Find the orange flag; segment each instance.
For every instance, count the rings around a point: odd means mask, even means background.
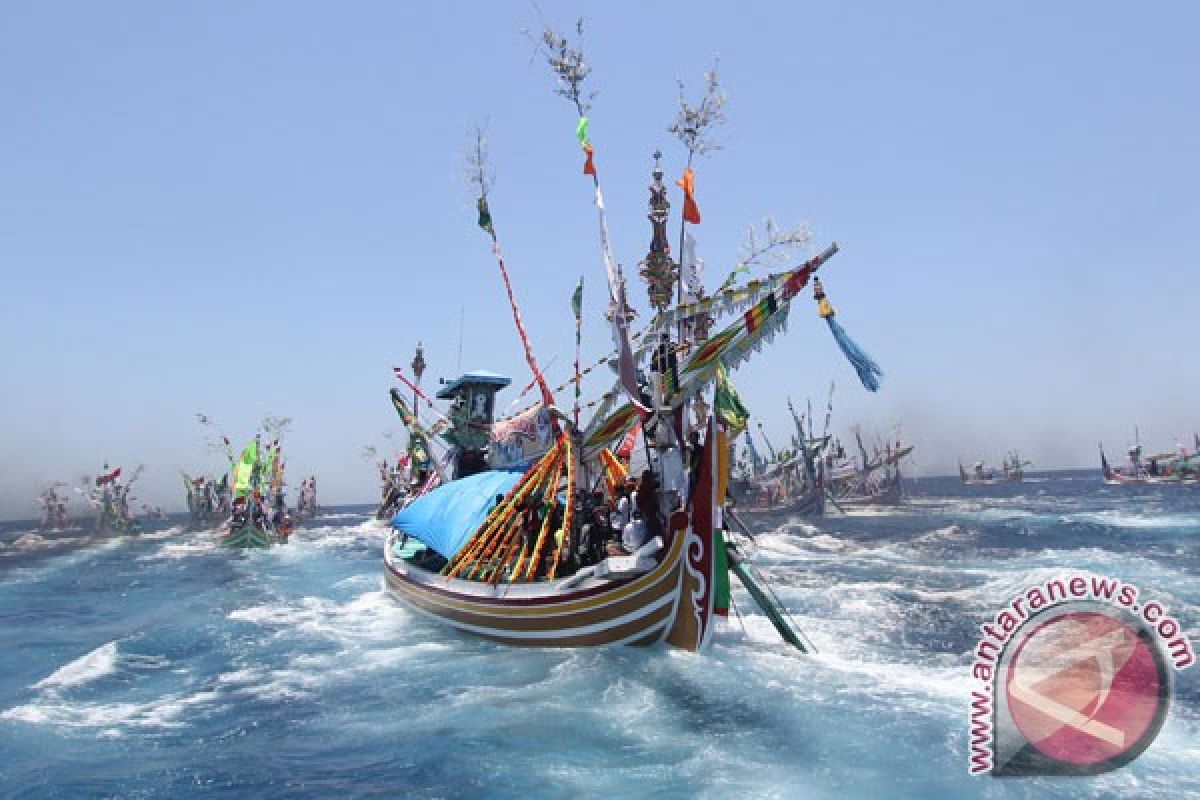
[[[701,220],[700,212],[694,196],[694,172],[690,166],[685,169],[682,179],[677,180],[677,185],[683,189],[685,197],[683,215],[684,220],[693,224],[699,224]]]

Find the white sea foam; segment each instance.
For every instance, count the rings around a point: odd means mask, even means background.
[[[277,635],[303,634],[344,641],[377,640],[393,637],[398,626],[409,617],[409,612],[397,604],[381,589],[362,594],[346,603],[339,603],[331,599],[309,596],[290,602],[263,604],[233,611],[228,615],[230,619],[245,621],[276,629]]]
[[[28,551],[40,549],[45,547],[52,546],[52,543],[39,534],[33,532],[29,532],[22,535],[11,542],[6,549],[17,551]]]
[[[118,660],[118,642],[111,641],[74,660],[61,667],[45,678],[33,685],[34,689],[62,689],[80,685],[112,673],[116,671]]]
[[[139,535],[138,538],[144,540],[159,540],[176,537],[184,532],[184,526],[180,525],[174,525],[163,529],[146,532]]]
[[[1200,528],[1200,514],[1182,514],[1138,513],[1114,510],[1095,512],[1083,512],[1061,515],[1060,519],[1065,522],[1082,522],[1111,527],[1135,529],[1157,529]]]
[[[200,535],[179,541],[171,541],[163,545],[153,552],[139,557],[138,561],[175,560],[180,560],[203,554],[210,554],[218,549],[218,544],[210,533],[206,532]]]
[[[52,695],[40,700],[1,712],[0,719],[71,728],[103,728],[107,735],[119,735],[122,728],[152,729],[182,727],[185,723],[178,718],[195,707],[210,703],[216,699],[218,694],[214,689],[188,694],[169,695],[145,702],[97,703],[65,702]]]

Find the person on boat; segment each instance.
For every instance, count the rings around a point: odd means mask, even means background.
[[[253,495],[250,506],[251,512],[251,519],[254,525],[261,530],[267,530],[267,521],[261,494],[256,490]]]
[[[607,522],[604,518],[606,512],[603,507],[591,500],[585,506],[581,505],[579,518],[581,522],[579,529],[574,541],[573,556],[576,566],[580,568],[591,565],[594,561],[594,544],[597,536],[604,535],[606,539],[608,534]]]
[[[633,493],[634,479],[630,478],[618,488],[618,498],[610,523],[617,531],[621,531],[631,518],[633,499]]]
[[[273,512],[271,522],[276,529],[280,528],[286,514],[286,503],[283,490],[281,490],[275,493],[273,500]]]
[[[289,539],[294,527],[294,520],[286,508],[282,511],[282,515],[275,523],[275,527],[276,531],[285,543]]]
[[[613,542],[608,549],[608,555],[627,555],[632,554],[645,543],[647,539],[648,527],[640,510],[635,509],[631,519],[622,532],[619,543]]]
[[[248,521],[248,515],[246,505],[247,502],[245,496],[240,496],[233,499],[231,506],[230,531],[235,532],[244,528]]]
[[[544,540],[542,550],[539,554],[537,577],[548,576],[553,570],[555,559],[568,554],[562,547],[563,538],[567,535],[562,526],[564,513],[562,504],[555,503],[549,514],[549,533]]]
[[[520,510],[524,552],[533,557],[543,518],[540,494],[535,492],[525,499]]]

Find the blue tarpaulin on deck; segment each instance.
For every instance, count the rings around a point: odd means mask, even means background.
[[[487,471],[442,485],[412,503],[393,517],[392,525],[418,540],[448,559],[453,558],[483,522],[494,503],[496,495],[505,495],[520,479],[523,473],[504,471]]]

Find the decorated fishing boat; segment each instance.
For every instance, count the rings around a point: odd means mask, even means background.
[[[842,330],[815,274],[838,250],[836,243],[782,272],[735,286],[756,255],[741,264],[714,295],[705,295],[687,226],[700,223],[691,161],[724,100],[712,74],[700,106],[682,105],[673,130],[688,149],[688,166],[678,184],[684,192],[679,264],[671,256],[666,227],[671,203],[657,152],[650,188],[651,245],[638,270],[646,282],[653,317],[639,334],[630,330],[636,315],[627,299],[625,274],[612,254],[583,81],[590,70],[577,47],[547,29],[541,47],[578,115],[576,130],[597,209],[614,351],[600,361],[615,368],[616,384],[587,407],[581,404],[579,342],[582,282],[571,300],[577,323],[574,380],[553,391],[540,368],[521,317],[489,202],[490,179],[480,136],[471,161],[477,195],[478,224],[489,237],[539,402],[515,414],[496,420],[494,395],[508,380],[490,373],[468,373],[438,394],[451,402],[449,438],[454,442],[453,478],[396,513],[383,553],[387,588],[416,611],[465,633],[508,645],[550,647],[665,644],[696,651],[710,640],[716,619],[728,611],[731,568],[787,639],[802,649],[810,647],[729,542],[722,524],[729,477],[731,432],[710,393],[720,370],[736,368],[784,328],[793,299],[812,281],[820,315],[868,388],[878,388],[879,369]],[[644,452],[639,470],[611,450],[637,427]],[[560,410],[554,395],[573,383],[575,402],[572,411]],[[797,241],[770,229],[768,249]],[[591,422],[579,422],[584,407],[593,409]]]
[[[65,492],[58,491],[67,484],[61,482],[57,482],[41,492],[38,497],[38,502],[41,507],[41,517],[39,528],[41,532],[59,531],[67,529],[70,525],[70,521],[67,506],[70,496]]]
[[[218,543],[225,547],[244,549],[259,549],[286,542],[292,530],[292,519],[287,510],[283,492],[283,474],[284,466],[278,439],[264,447],[260,433],[245,446],[233,465],[233,498],[230,516],[218,529]]]
[[[315,475],[310,475],[308,479],[303,479],[299,488],[295,516],[300,519],[310,519],[315,517],[322,511],[317,499],[317,485]]]
[[[872,455],[868,456],[860,431],[855,429],[855,437],[860,451],[860,461],[850,475],[830,483],[831,500],[841,508],[880,505],[899,505],[905,502],[904,478],[901,468],[902,460],[912,453],[914,445],[903,445],[898,436],[894,443],[876,444]]]
[[[213,477],[205,476],[192,477],[187,472],[181,472],[189,518],[189,526],[195,528],[206,528],[214,524],[221,518],[219,484]]]
[[[1110,485],[1195,483],[1200,482],[1200,435],[1194,435],[1194,447],[1190,454],[1185,446],[1180,444],[1176,453],[1166,452],[1145,456],[1140,442],[1127,450],[1127,461],[1122,465],[1114,466],[1108,461],[1101,444],[1100,451],[1102,473],[1105,483]]]
[[[448,472],[453,463],[448,453],[437,453],[438,436],[446,436],[451,418],[435,408],[432,400],[420,389],[420,382],[426,366],[422,347],[419,342],[411,366],[414,380],[410,380],[399,366],[392,368],[396,378],[412,390],[411,405],[397,388],[390,389],[389,397],[407,433],[407,448],[389,469],[386,459],[380,464],[381,500],[375,516],[379,519],[389,519],[413,501],[450,479]],[[434,412],[437,418],[432,426],[426,427],[420,420],[421,400]],[[449,447],[454,448],[456,440],[452,434],[448,439]]]
[[[131,534],[141,532],[142,527],[132,513],[130,507],[131,500],[130,492],[145,468],[139,465],[127,482],[122,482],[122,467],[111,468],[105,463],[100,473],[91,484],[88,489],[80,491],[97,512],[93,529],[96,534]]]
[[[769,455],[765,458],[757,449],[747,420],[749,415],[723,369],[718,367],[715,393],[717,410],[724,411],[721,418],[733,436],[745,431],[745,458],[735,462],[736,468],[730,481],[729,498],[743,516],[752,517],[761,515],[820,516],[825,512],[826,491],[823,472],[819,460],[822,444],[811,439],[789,401],[798,433],[792,440],[793,449],[777,451],[763,431],[761,423],[757,426]]]

